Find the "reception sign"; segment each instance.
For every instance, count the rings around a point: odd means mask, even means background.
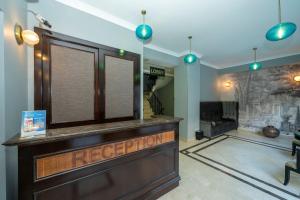
[[[170,142],[175,141],[175,131],[169,131],[156,134],[126,140],[114,143],[107,144],[83,149],[44,157],[36,159],[36,177],[37,179],[49,176],[83,167],[114,159],[135,152],[150,148]]]

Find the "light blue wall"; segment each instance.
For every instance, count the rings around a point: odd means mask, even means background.
[[[195,130],[199,130],[199,113],[200,91],[200,70],[201,66],[198,62],[194,64],[190,65],[185,64],[182,62],[182,58],[178,61],[180,62],[179,66],[175,68],[175,95],[174,93],[175,99],[175,116],[185,118],[180,124],[180,138],[184,140],[190,140],[194,139],[195,135]]]
[[[201,65],[200,68],[200,100],[203,101],[217,101],[219,100],[219,96],[217,88],[218,72],[218,70],[214,68],[209,67],[204,65]]]
[[[188,86],[187,77],[188,79],[187,72],[187,68],[182,65],[180,65],[174,68],[174,112],[176,117],[180,117],[185,119],[184,120],[180,122],[179,130],[180,138],[180,139],[187,140],[188,120]]]
[[[6,189],[5,185],[6,180],[5,163],[5,147],[1,145],[5,140],[5,96],[4,98],[5,92],[4,93],[5,89],[4,68],[4,44],[3,25],[4,27],[3,21],[4,21],[3,17],[3,13],[0,9],[0,60],[0,178],[1,176],[0,183],[0,199],[5,199]]]
[[[184,65],[187,67],[188,71],[187,76],[188,74],[188,79],[187,77],[188,83],[188,125],[187,140],[191,140],[195,139],[195,131],[199,130],[200,119],[199,118],[200,114],[199,112],[200,92],[199,86],[201,83],[200,70],[201,72],[201,66],[199,62],[194,63],[196,64],[188,65]]]
[[[165,64],[171,66],[177,66],[179,65],[179,61],[178,57],[167,54],[153,50],[154,49],[144,48],[144,57],[148,59],[157,61],[162,64]]]
[[[140,54],[142,54],[143,50],[143,46],[141,42],[137,40],[134,32],[89,14],[67,6],[56,1],[50,0],[41,0],[36,3],[28,3],[28,9],[32,10],[39,13],[45,17],[53,25],[52,30],[61,33],[83,39],[113,47],[123,49]],[[33,86],[33,73],[34,75],[33,66],[33,49],[29,47],[28,52],[28,75],[29,85],[28,89],[29,103],[28,105],[30,109],[33,109],[33,93],[34,95]],[[38,25],[32,14],[28,12],[28,26],[31,28]],[[141,100],[141,107],[143,104]]]
[[[2,128],[1,133],[3,139],[3,133],[6,141],[20,131],[20,112],[27,109],[27,64],[26,49],[24,45],[19,46],[16,42],[14,36],[14,27],[15,23],[19,23],[24,27],[26,27],[26,15],[27,5],[24,0],[10,0],[8,1],[1,1],[0,7],[3,11],[4,15],[4,71],[1,81],[2,84],[4,76],[4,84],[1,85],[0,92],[4,97],[4,103],[5,109],[0,118],[1,122],[5,124]],[[14,146],[9,148],[5,148],[5,160],[3,160],[3,154],[0,161],[2,169],[4,162],[6,167],[6,177],[1,175],[1,181],[6,180],[6,185],[1,182],[1,199],[5,199],[5,192],[2,191],[6,189],[6,198],[10,200],[17,199],[18,190],[17,185],[17,150]],[[1,100],[3,105],[3,97]]]
[[[297,55],[289,56],[283,58],[273,59],[261,62],[264,68],[266,67],[283,66],[281,65],[291,64],[295,63],[300,62],[300,54]],[[248,65],[249,64],[245,64],[245,65],[236,66],[223,69],[218,70],[218,73],[221,74],[232,73],[236,72],[245,71],[249,70]]]
[[[141,42],[137,40],[134,32],[90,14],[70,7],[53,0],[40,0],[36,3],[28,3],[28,9],[32,10],[39,13],[49,21],[52,25],[51,30],[61,33],[90,41],[109,46],[126,50],[137,53],[141,54],[143,46]],[[38,24],[31,13],[28,13],[28,27],[38,26]]]

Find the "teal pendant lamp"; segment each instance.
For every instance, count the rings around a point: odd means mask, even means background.
[[[262,64],[256,61],[256,54],[257,48],[253,48],[254,54],[254,62],[249,65],[250,72],[251,71],[256,71],[262,68]]]
[[[270,28],[266,34],[266,36],[267,40],[272,41],[276,41],[283,40],[289,37],[295,32],[297,28],[296,24],[295,24],[291,22],[282,22],[281,19],[281,0],[278,0],[278,5],[279,11],[278,9],[279,15],[279,23],[271,28]]]
[[[189,54],[185,55],[183,60],[185,60],[183,61],[187,64],[191,64],[195,62],[196,62],[197,58],[197,57],[196,55],[191,53],[191,42],[192,36],[190,36],[188,37],[189,41],[190,48],[189,50]]]
[[[144,41],[149,40],[152,36],[152,29],[149,25],[145,24],[145,20],[146,10],[142,10],[142,13],[141,11],[143,18],[143,24],[142,24],[137,27],[135,32],[137,37],[142,40]]]

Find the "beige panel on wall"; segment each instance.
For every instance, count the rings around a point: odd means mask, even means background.
[[[81,121],[94,120],[94,54],[89,52],[69,48],[55,45],[51,45],[51,85],[52,119],[51,123],[57,123]]]
[[[105,119],[133,116],[134,90],[133,92],[134,79],[133,75],[134,71],[134,62],[129,60],[121,59],[109,56],[105,56]]]

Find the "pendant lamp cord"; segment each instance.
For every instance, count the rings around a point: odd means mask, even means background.
[[[257,58],[256,54],[257,48],[255,48],[257,47],[253,48],[254,52],[254,60],[256,64],[256,58]]]
[[[190,54],[191,52],[191,40],[190,38],[189,43],[190,49],[189,47],[190,50]]]
[[[145,20],[146,10],[142,10],[141,12],[143,17],[143,24],[145,24]]]
[[[281,17],[281,0],[278,0],[278,8],[279,18],[279,22],[280,24],[282,20]]]
[[[191,42],[192,36],[190,36],[188,37],[189,41],[189,49],[191,55]]]

